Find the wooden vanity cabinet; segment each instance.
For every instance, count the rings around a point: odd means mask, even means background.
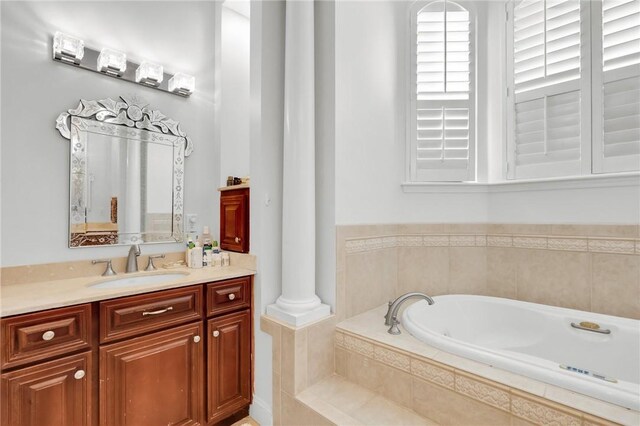
[[[203,415],[203,400],[204,382],[202,324],[199,322],[100,347],[100,424],[105,426],[126,425],[199,425]]]
[[[1,319],[2,339],[0,389],[0,425],[5,426],[24,426],[41,425],[64,426],[70,425],[87,426],[93,424],[95,377],[93,362],[95,340],[92,336],[92,307],[90,303],[76,306],[10,317]]]
[[[226,189],[221,191],[220,200],[220,243],[221,249],[235,252],[248,253],[250,236],[249,227],[249,199],[250,197],[249,188],[242,188],[240,189]]]
[[[200,284],[6,318],[1,319],[2,335],[0,403],[0,426],[177,425],[206,425],[223,424],[247,415],[252,396],[252,277],[247,276],[212,283]]]

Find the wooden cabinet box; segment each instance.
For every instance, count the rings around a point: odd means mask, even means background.
[[[221,191],[220,202],[220,245],[221,249],[231,251],[245,253],[249,253],[249,241],[250,237],[249,226],[250,213],[249,204],[249,188],[245,188],[238,189],[225,189]]]

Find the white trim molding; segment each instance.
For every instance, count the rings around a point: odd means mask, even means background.
[[[472,182],[447,182],[443,183],[431,182],[405,182],[401,184],[404,193],[486,193],[558,190],[636,186],[640,187],[640,173],[635,172],[601,175],[591,175],[557,178],[522,180],[518,180],[486,183]]]

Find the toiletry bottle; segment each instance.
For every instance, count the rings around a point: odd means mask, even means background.
[[[202,244],[203,250],[203,266],[208,267],[212,266],[211,261],[212,263],[212,255],[213,251],[212,246],[212,238],[208,226],[203,226],[203,233],[201,237]]]
[[[213,240],[212,245],[212,249],[214,254],[216,254],[220,253],[220,248],[219,250],[218,242],[215,240]]]
[[[195,246],[191,251],[191,268],[195,268],[198,269],[203,267],[203,252],[202,247],[199,242],[195,242]]]
[[[192,260],[191,259],[192,250],[195,246],[195,245],[191,236],[188,236],[186,247],[185,258],[185,263],[187,267],[191,267]]]

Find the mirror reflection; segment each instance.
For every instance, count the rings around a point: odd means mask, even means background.
[[[69,247],[77,247],[183,241],[182,222],[184,157],[192,151],[190,141],[179,128],[178,123],[165,117],[157,111],[150,110],[140,102],[122,98],[124,102],[104,101],[82,101],[79,107],[59,116],[57,127],[63,135],[71,140],[70,163],[70,224]]]

